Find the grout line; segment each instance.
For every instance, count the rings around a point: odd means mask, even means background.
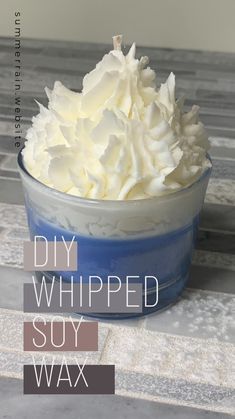
[[[8,176],[9,177],[1,176],[0,174],[0,179],[7,180],[16,181],[21,183],[21,179],[20,178]],[[11,205],[10,203],[9,205]],[[13,203],[12,205],[14,205]],[[17,203],[16,205],[18,205]]]

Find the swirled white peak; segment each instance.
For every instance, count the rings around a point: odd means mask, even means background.
[[[82,94],[81,107],[82,112],[93,120],[100,116],[103,110],[116,108],[123,112],[129,118],[136,116],[141,116],[146,106],[153,101],[156,96],[155,83],[154,85],[155,75],[154,71],[149,68],[144,68],[148,62],[147,57],[143,57],[139,60],[135,58],[135,54],[136,48],[134,43],[126,56],[119,50],[114,50],[104,56],[102,60],[97,64],[96,68],[89,73],[84,77]]]
[[[175,77],[172,72],[158,90],[155,84],[155,72],[148,67],[148,57],[137,59],[135,55],[135,43],[126,55],[118,48],[107,53],[93,70],[84,77],[82,92],[77,94],[63,86],[60,82],[55,82],[53,90],[45,89],[49,100],[48,109],[39,104],[39,114],[33,118],[31,128],[27,131],[25,147],[23,153],[25,166],[32,175],[45,184],[62,192],[83,197],[97,199],[141,199],[168,193],[175,189],[183,188],[195,181],[210,164],[206,155],[209,145],[205,129],[198,117],[199,108],[195,106],[187,113],[183,113],[183,100],[175,101]]]

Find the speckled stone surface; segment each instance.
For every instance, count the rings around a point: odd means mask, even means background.
[[[89,354],[89,362],[116,363],[116,394],[122,396],[95,397],[39,396],[23,397],[21,379],[23,362],[31,362],[31,353],[22,353],[22,321],[27,315],[22,315],[22,283],[31,281],[30,273],[22,271],[23,242],[28,236],[27,224],[21,183],[17,174],[16,150],[13,144],[14,130],[12,104],[12,39],[0,38],[0,137],[0,361],[0,417],[28,419],[33,407],[35,419],[45,415],[51,419],[64,417],[75,418],[140,418],[221,419],[235,415],[234,385],[235,345],[234,339],[235,257],[235,55],[231,54],[138,47],[138,54],[150,56],[152,67],[157,71],[158,83],[165,80],[170,71],[175,72],[177,81],[177,96],[186,95],[185,110],[196,103],[201,107],[201,117],[209,133],[211,145],[211,155],[214,166],[200,223],[200,232],[188,286],[181,299],[166,311],[138,320],[118,322],[99,322],[100,334],[100,347],[97,353]],[[34,98],[46,105],[45,85],[51,88],[55,80],[60,80],[68,87],[78,91],[81,87],[82,78],[109,49],[108,45],[29,40],[22,40],[23,73],[22,105],[22,138],[30,125],[31,119],[38,111]]]
[[[184,406],[200,407],[205,409],[212,408],[221,414],[221,418],[224,409],[233,414],[233,406],[230,405],[230,401],[235,397],[234,390],[233,388],[226,388],[222,389],[220,386],[216,386],[180,379],[175,380],[171,378],[156,376],[151,374],[143,376],[144,375],[132,372],[121,372],[117,371],[117,387],[122,389],[118,394],[125,394],[123,390],[126,389],[126,394],[131,395],[137,398],[144,398],[148,400],[154,400],[158,402],[166,401],[171,405],[180,406],[183,402]],[[146,395],[145,386],[148,386],[149,391],[148,396]],[[230,408],[226,409],[229,404]],[[166,392],[168,396],[166,399]]]
[[[208,203],[220,204],[225,205],[230,205],[234,206],[235,204],[235,181],[234,181],[230,179],[223,179],[211,178],[209,182],[205,201]]]
[[[216,344],[217,341],[224,342],[229,342],[235,345],[235,325],[234,321],[235,315],[235,296],[221,293],[198,290],[188,290],[184,291],[183,295],[179,302],[157,316],[149,315],[145,320],[145,327],[148,329],[166,333],[170,333],[174,330],[176,335],[189,336],[204,339],[213,339]]]
[[[184,337],[171,334],[139,329],[130,330],[114,326],[110,331],[102,357],[102,362],[113,363],[120,369],[175,379],[183,379],[190,382],[195,382],[220,386],[222,379],[224,387],[233,387],[234,383],[234,378],[230,373],[230,360],[235,362],[235,351],[232,344],[219,343],[209,339],[202,344],[202,340],[195,338]]]
[[[137,328],[127,327],[121,325],[99,323],[99,351],[95,353],[66,353],[67,361],[74,364],[74,355],[81,364],[87,357],[87,363],[116,364],[116,393],[137,397],[179,405],[186,405],[230,413],[234,411],[234,398],[235,394],[234,383],[234,377],[231,373],[231,367],[235,362],[235,347],[229,343],[225,343],[216,338],[199,336],[192,338],[190,328],[182,326],[181,333],[174,334],[172,328],[163,333],[160,326],[151,327],[151,317],[146,318],[147,323]],[[0,375],[18,378],[22,378],[22,369],[24,364],[33,362],[31,353],[22,352],[23,335],[22,330],[24,320],[33,320],[34,315],[8,310],[1,310],[0,369]],[[52,356],[55,356],[55,362],[60,363],[64,353],[46,353],[45,358],[48,363],[52,361]],[[41,363],[44,353],[33,353],[35,362]],[[50,320],[53,316],[47,315],[45,320]],[[170,315],[165,311],[166,316]]]
[[[54,395],[44,396],[39,395],[27,397],[22,397],[22,384],[20,380],[6,377],[0,378],[0,389],[1,413],[3,418],[16,418],[31,419],[33,414],[34,419],[41,419],[46,413],[46,417],[52,419],[63,419],[67,417],[70,419],[95,419],[99,418],[106,419],[128,419],[132,418],[139,419],[150,419],[148,418],[160,419],[231,419],[230,415],[220,413],[210,412],[206,410],[196,409],[163,403],[153,402],[142,398],[128,397],[120,397],[116,395],[100,396],[84,396],[74,397],[63,395],[58,396]]]

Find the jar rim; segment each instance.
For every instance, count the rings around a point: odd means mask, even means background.
[[[31,175],[26,168],[23,161],[23,156],[22,152],[25,147],[22,147],[18,154],[17,160],[19,171],[21,175],[25,175],[28,179],[35,186],[41,188],[44,193],[50,193],[57,199],[80,205],[97,206],[107,206],[111,207],[115,205],[115,207],[119,206],[121,207],[125,206],[130,208],[138,205],[158,203],[163,202],[177,198],[182,194],[186,193],[191,190],[199,184],[208,177],[208,179],[212,169],[212,164],[211,159],[208,153],[206,155],[207,159],[211,162],[211,166],[205,169],[201,175],[194,182],[187,186],[173,191],[169,193],[141,199],[123,200],[96,199],[90,198],[86,198],[68,194],[57,190],[51,187],[46,185]]]

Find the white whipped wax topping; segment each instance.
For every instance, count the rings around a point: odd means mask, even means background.
[[[99,199],[138,199],[161,195],[186,186],[195,181],[210,164],[206,156],[209,145],[203,124],[198,121],[198,107],[194,105],[189,113],[182,112],[183,100],[175,101],[175,75],[171,73],[166,82],[157,90],[155,83],[155,72],[148,67],[148,57],[143,57],[139,60],[135,58],[135,43],[126,55],[119,49],[112,50],[97,64],[95,69],[84,77],[82,93],[76,93],[66,88],[59,81],[55,82],[53,90],[46,89],[49,102],[48,109],[39,104],[40,112],[33,120],[32,127],[28,130],[23,154],[25,166],[32,176],[49,186],[66,193],[83,197]]]

